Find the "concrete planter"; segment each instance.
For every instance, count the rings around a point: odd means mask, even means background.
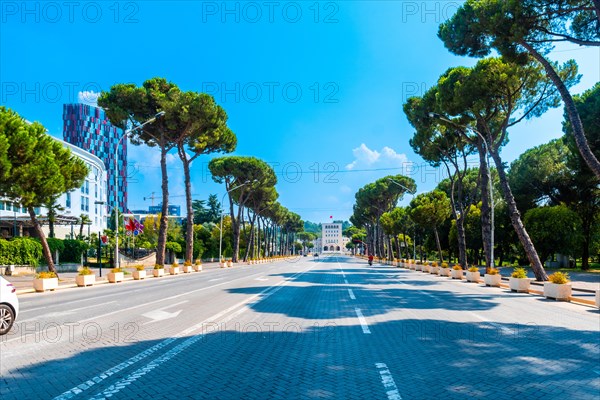
[[[229,268],[233,266],[233,265],[232,261],[227,261],[227,267]]]
[[[544,288],[543,292],[545,297],[557,300],[564,301],[569,301],[572,291],[571,283],[561,284],[557,284],[550,282],[544,282]]]
[[[170,267],[169,271],[171,275],[176,275],[180,273],[180,267]]]
[[[463,270],[461,269],[457,270],[453,269],[451,271],[451,278],[454,279],[462,280],[463,278]]]
[[[418,271],[422,271],[423,265],[420,264],[416,264],[416,266],[415,270]]]
[[[527,278],[516,278],[510,277],[509,280],[509,287],[511,291],[521,293],[528,293],[531,282],[531,279]]]
[[[432,267],[428,265],[424,265],[426,266],[423,266],[422,271],[425,273],[430,273],[430,271]]]
[[[184,265],[182,268],[182,272],[185,273],[191,273],[193,269],[192,270],[192,266],[188,266]]]
[[[43,292],[47,290],[54,291],[58,286],[58,278],[49,278],[41,279],[35,278],[33,281],[33,286],[37,293],[38,292]]]
[[[140,270],[134,270],[132,274],[134,280],[142,280],[146,278],[146,271],[144,270],[138,271]]]
[[[474,272],[468,271],[466,273],[466,277],[467,281],[477,283],[480,279],[480,272],[478,271]]]
[[[199,264],[195,264],[193,267],[194,271],[198,272],[202,272],[203,267],[202,264],[198,265]]]
[[[153,269],[153,276],[156,277],[160,277],[164,276],[164,268],[159,268],[161,269]]]
[[[596,290],[595,295],[595,304],[597,308],[600,308],[600,290]]]
[[[409,264],[409,269],[412,270],[416,270],[416,264]]]
[[[444,276],[449,277],[451,276],[451,269],[449,268],[441,268],[440,266],[439,274],[440,276]]]
[[[492,275],[488,274],[484,274],[484,282],[486,286],[497,287],[501,286],[500,285],[501,279],[501,275],[499,274]]]
[[[430,274],[436,274],[436,276],[439,272],[440,267],[436,266],[435,267],[431,267],[430,270]]]
[[[124,279],[124,273],[122,272],[117,272],[115,273],[111,272],[107,274],[107,278],[110,283],[115,283],[122,282]]]
[[[75,280],[78,287],[93,286],[95,282],[95,275],[91,274],[93,275],[77,275]]]
[[[226,263],[224,262],[220,262],[219,264],[220,268],[224,268],[226,267]]]

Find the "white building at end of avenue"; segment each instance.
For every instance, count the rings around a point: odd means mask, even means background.
[[[348,239],[342,236],[342,221],[334,221],[332,222],[322,223],[322,234],[320,246],[323,253],[334,252],[345,252],[346,250],[345,246],[348,241]]]
[[[69,192],[62,194],[57,200],[56,222],[54,224],[55,237],[60,239],[69,238],[75,238],[79,235],[80,227],[80,215],[86,215],[89,219],[90,223],[84,225],[83,235],[88,236],[92,233],[102,232],[107,226],[107,207],[106,203],[107,195],[106,191],[107,185],[107,170],[101,159],[82,149],[55,137],[52,138],[71,150],[72,154],[83,160],[90,171],[82,186]],[[7,239],[14,237],[27,236],[35,237],[36,233],[26,208],[0,197],[0,238]],[[49,233],[48,222],[48,210],[42,207],[35,210],[47,238]]]

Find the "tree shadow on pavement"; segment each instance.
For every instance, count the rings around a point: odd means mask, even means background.
[[[239,320],[210,324],[153,352],[147,350],[164,342],[155,340],[103,345],[94,349],[82,342],[79,350],[64,357],[15,368],[5,364],[0,396],[4,400],[31,398],[52,398],[78,386],[72,398],[109,397],[116,399],[140,398],[201,399],[301,399],[320,398],[351,399],[386,398],[391,376],[401,397],[418,399],[435,398],[470,399],[526,398],[597,400],[600,389],[600,380],[596,371],[600,355],[598,330],[575,330],[527,323],[495,324],[410,319],[372,324],[370,335],[363,334],[360,325],[309,324],[303,325],[284,320],[258,323]],[[384,382],[382,368],[386,369]]]

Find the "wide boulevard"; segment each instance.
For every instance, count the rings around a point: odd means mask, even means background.
[[[382,265],[368,266],[365,261],[339,255],[324,257],[302,257],[265,264],[239,266],[176,276],[61,290],[53,293],[20,295],[21,313],[12,332],[0,339],[1,400],[41,398],[119,398],[303,399],[318,398],[343,399],[434,399],[453,398],[526,399],[598,399],[600,395],[600,310],[581,305],[551,301],[534,296]]]

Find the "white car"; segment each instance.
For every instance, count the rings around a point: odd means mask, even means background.
[[[16,294],[16,290],[12,284],[0,276],[0,335],[3,335],[9,332],[16,318],[19,311],[19,302]]]

